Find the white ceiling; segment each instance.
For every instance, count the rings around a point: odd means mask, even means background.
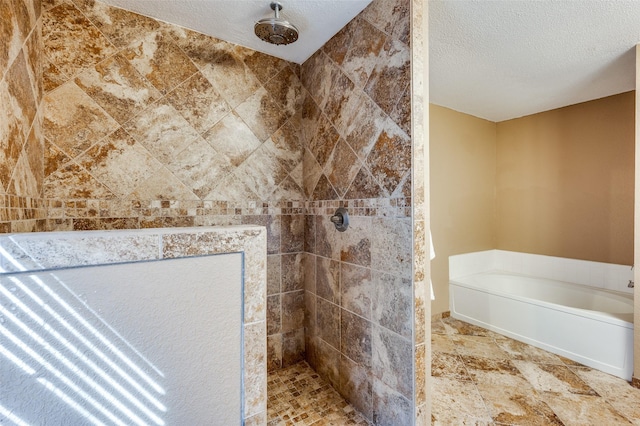
[[[260,19],[274,16],[270,0],[103,0],[105,3],[178,25],[274,56],[301,64],[307,59],[369,4],[372,0],[279,0],[283,7],[279,17],[287,20],[300,30],[299,38],[295,43],[284,46],[272,45],[257,38],[254,33],[254,24]]]
[[[496,122],[600,98],[635,89],[635,58],[634,47],[640,40],[640,0],[530,0],[526,1],[506,0],[431,0],[429,4],[430,66],[430,102]]]

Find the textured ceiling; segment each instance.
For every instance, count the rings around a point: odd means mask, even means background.
[[[496,122],[599,98],[635,89],[635,60],[634,47],[640,40],[640,0],[544,0],[526,1],[504,0],[431,0],[429,4],[430,66],[430,102]]]
[[[279,17],[287,20],[301,31],[297,42],[284,46],[275,46],[258,39],[254,33],[254,23],[263,18],[273,17],[274,13],[270,7],[271,0],[103,0],[105,3],[178,25],[268,54],[301,64],[330,39],[336,33],[369,4],[372,0],[279,0],[283,7]]]

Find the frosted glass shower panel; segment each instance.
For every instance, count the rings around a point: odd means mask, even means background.
[[[199,424],[226,425],[240,424],[242,417],[242,327],[243,305],[242,254],[220,255],[64,269],[45,272],[8,274],[0,276],[0,424],[4,418],[16,424],[43,425],[83,425],[88,424],[145,425]]]

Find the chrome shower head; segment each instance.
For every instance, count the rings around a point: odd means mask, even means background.
[[[271,8],[275,13],[275,17],[262,19],[255,24],[254,29],[256,36],[269,43],[277,45],[286,45],[295,42],[298,38],[299,33],[298,29],[287,21],[279,17],[279,11],[282,10],[282,5],[278,2],[271,2]]]

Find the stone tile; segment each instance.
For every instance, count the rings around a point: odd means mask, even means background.
[[[361,167],[343,198],[348,199],[363,199],[384,198],[389,197],[385,190],[381,188],[380,184],[376,181],[368,170],[364,167]]]
[[[116,53],[116,49],[105,37],[73,4],[64,2],[54,8],[46,9],[43,15],[43,31],[44,53],[49,59],[61,72],[70,77]]]
[[[215,189],[221,178],[231,172],[232,168],[228,159],[225,155],[218,152],[213,148],[203,139],[199,137],[181,151],[175,154],[172,160],[166,165],[169,170],[195,194],[201,199],[205,199],[206,196]]]
[[[251,153],[260,147],[261,143],[249,128],[236,113],[232,113],[225,117],[207,132],[204,136],[207,141],[219,152],[227,157],[232,165],[236,167],[242,164]]]
[[[43,89],[45,92],[49,92],[55,89],[69,80],[69,77],[65,75],[62,71],[53,64],[48,58],[44,57],[43,60],[42,70],[43,74]]]
[[[410,218],[399,219],[381,218],[374,218],[372,221],[372,229],[378,230],[371,233],[371,263],[376,269],[406,278],[411,278],[412,266],[412,230]]]
[[[267,91],[279,105],[281,105],[287,116],[292,117],[299,109],[302,90],[302,86],[298,78],[292,70],[288,67],[285,67],[271,79],[264,86]]]
[[[320,167],[324,167],[332,152],[340,137],[339,133],[337,131],[333,126],[326,118],[322,118],[318,127],[317,133],[315,135],[311,140],[308,147],[310,152],[313,154]]]
[[[461,334],[459,335],[473,336],[493,337],[497,334],[486,329],[461,321],[449,316],[449,317],[441,319],[441,322],[447,334],[452,335]]]
[[[407,86],[407,87],[397,103],[393,111],[391,112],[390,117],[407,135],[411,136],[411,85]]]
[[[401,182],[406,172],[410,170],[411,166],[411,139],[399,128],[390,120],[388,120],[382,132],[378,138],[369,155],[366,160],[366,164],[374,177],[388,193],[393,193]]]
[[[419,407],[425,405],[427,402],[427,395],[430,394],[430,382],[428,386],[427,383],[428,377],[431,376],[430,371],[431,369],[427,367],[427,359],[431,359],[430,354],[427,358],[427,344],[422,343],[415,345],[414,356],[414,367],[413,374],[415,385],[414,391],[415,395],[414,402],[417,412]]]
[[[369,424],[366,419],[344,401],[337,392],[316,374],[304,361],[290,367],[275,371],[269,375],[267,384],[269,399],[266,421],[253,423],[246,422],[248,426],[255,424],[272,426],[284,424],[308,425],[313,424],[351,425],[365,426]]]
[[[122,55],[117,54],[87,69],[74,79],[75,83],[111,116],[122,125],[140,111],[146,108],[162,96]]]
[[[355,313],[367,319],[371,319],[373,291],[374,286],[372,282],[371,269],[344,263],[340,263],[340,275],[341,305],[343,308]]]
[[[368,369],[362,367],[345,356],[341,356],[339,369],[340,381],[339,391],[353,406],[357,410],[368,420],[372,420],[373,414],[373,385],[371,373]]]
[[[133,200],[199,200],[198,196],[193,193],[189,188],[170,172],[166,168],[161,168],[148,179],[141,183],[127,198]]]
[[[235,112],[241,117],[260,141],[264,141],[283,125],[290,116],[277,101],[276,102],[266,90],[261,88],[249,97],[242,103],[235,108]]]
[[[358,87],[364,87],[377,63],[378,57],[385,43],[387,36],[381,31],[364,19],[359,19],[357,27],[354,32],[350,47],[342,65],[342,68],[355,84]]]
[[[282,311],[281,294],[276,294],[267,297],[267,335],[272,335],[280,333],[282,329]]]
[[[504,360],[509,358],[507,354],[497,346],[495,342],[492,338],[479,336],[463,336],[463,337],[454,335],[452,338],[456,345],[456,349],[459,354],[465,356],[473,356],[500,360]]]
[[[118,130],[93,146],[84,154],[78,158],[78,162],[103,184],[119,197],[125,197],[162,166],[142,145],[137,142],[122,129]]]
[[[338,65],[342,65],[352,42],[354,39],[354,35],[360,23],[361,19],[357,17],[348,23],[329,40],[321,47],[322,51]]]
[[[271,136],[274,149],[280,162],[287,172],[291,172],[302,163],[303,148],[300,139],[300,130],[291,121],[287,121],[284,125]]]
[[[315,188],[312,193],[311,199],[315,201],[318,200],[335,200],[339,199],[339,197],[335,190],[325,175],[321,175]]]
[[[316,295],[322,298],[337,305],[340,305],[340,262],[330,259],[322,257],[316,257]]]
[[[617,411],[634,424],[640,424],[640,390],[632,387],[625,380],[602,372],[594,369],[586,368],[571,368],[583,381],[609,402]]]
[[[118,128],[118,123],[111,117],[73,82],[69,82],[44,97],[44,120],[43,127],[45,137],[71,157],[75,157],[87,149],[94,143]]]
[[[283,334],[283,352],[282,359],[283,367],[290,366],[304,360],[305,347],[304,338],[304,328],[299,329]]]
[[[102,2],[93,0],[74,0],[74,3],[89,19],[107,38],[113,45],[120,49],[127,47],[132,41],[144,36],[147,33],[156,31],[161,29],[161,23],[151,18],[123,9],[110,6]]]
[[[282,294],[282,332],[285,333],[303,328],[305,307],[304,300],[304,291],[296,291],[294,292],[286,293]]]
[[[308,92],[304,90],[300,113],[301,117],[301,135],[304,148],[308,148],[311,141],[316,135],[322,113],[318,106]]]
[[[494,421],[501,424],[530,425],[560,425],[564,424],[531,386],[522,376],[492,372],[481,372],[477,378],[477,386]]]
[[[245,376],[244,378],[245,394],[244,417],[248,417],[254,414],[266,411],[267,391],[265,384],[267,380],[267,369],[265,345],[267,337],[265,331],[264,323],[259,322],[244,326],[244,354],[245,358],[244,365]]]
[[[413,329],[412,304],[413,296],[412,287],[412,283],[410,279],[398,277],[391,275],[378,272],[373,272],[372,297],[372,318],[374,322],[395,332],[406,338],[411,338]]]
[[[368,367],[372,366],[372,326],[370,322],[363,318],[353,314],[343,309],[341,312],[341,347],[342,353],[353,361],[363,366]]]
[[[307,252],[303,253],[303,264],[304,284],[305,290],[313,294],[317,293],[316,292],[316,256]]]
[[[287,173],[277,157],[272,145],[267,141],[254,151],[236,170],[236,175],[251,191],[257,195],[259,200],[269,200],[280,183],[287,177]]]
[[[201,134],[203,134],[221,120],[232,110],[224,99],[211,84],[201,73],[198,72],[191,77],[168,94],[166,98],[168,102],[172,104],[193,127],[197,131]]]
[[[303,187],[304,193],[308,200],[312,196],[320,178],[322,175],[322,169],[316,160],[313,154],[306,148],[303,153],[303,168],[304,172],[303,183]]]
[[[225,202],[233,201],[234,202],[245,202],[248,200],[262,200],[245,182],[246,180],[241,171],[236,170],[222,178],[212,192],[211,192],[203,199]]]
[[[136,140],[144,145],[152,155],[165,165],[171,163],[175,156],[198,138],[198,134],[180,114],[168,103],[160,101],[144,111],[123,126]]]
[[[43,194],[45,198],[56,199],[112,199],[116,196],[107,188],[90,175],[86,170],[75,163],[69,163],[45,178],[43,186]]]
[[[230,105],[233,109],[246,100],[255,93],[263,90],[258,80],[248,67],[243,62],[238,53],[238,48],[228,43],[220,43],[219,39],[213,43],[209,41],[213,46],[206,49],[213,53],[213,57],[207,61],[200,58],[195,59],[200,62],[198,62],[202,72],[218,90]],[[193,58],[193,54],[189,55]]]
[[[341,198],[346,193],[349,186],[362,166],[353,152],[343,139],[340,138],[326,164],[324,172],[332,186]]]
[[[372,372],[375,377],[383,382],[393,390],[405,396],[406,398],[411,399],[413,394],[413,359],[412,342],[380,326],[372,326]]]
[[[338,388],[340,378],[339,374],[340,356],[340,352],[322,339],[318,339],[318,344],[316,350],[318,360],[316,370],[320,376],[331,384],[334,388]]]
[[[367,94],[388,114],[392,114],[395,107],[410,81],[410,50],[407,45],[399,41],[393,40],[387,40],[374,69],[364,89]]]
[[[367,267],[373,267],[373,229],[383,229],[381,228],[376,228],[370,218],[354,216],[350,218],[350,225],[349,230],[352,232],[345,232],[341,233],[332,228],[333,235],[339,237],[339,257],[341,261]],[[324,217],[326,227],[334,228],[328,217]],[[383,264],[379,264],[375,267],[377,268]]]
[[[514,360],[513,362],[535,389],[541,392],[550,392],[566,394],[569,393],[574,394],[598,396],[597,392],[594,390],[567,367],[562,365],[538,364],[525,361]]]
[[[265,226],[267,230],[267,254],[280,254],[281,224],[281,216],[271,215],[242,215],[242,224],[251,224]]]
[[[267,371],[270,372],[278,370],[282,368],[282,334],[267,335],[267,352],[266,356],[267,362]]]
[[[270,295],[281,293],[281,255],[267,255],[267,294]]]
[[[362,13],[362,17],[382,31],[396,39],[400,40],[408,44],[410,35],[410,3],[405,0],[398,0],[382,1],[378,0],[372,2]]]
[[[309,291],[305,291],[305,315],[304,319],[305,335],[305,340],[308,341],[311,336],[317,336],[317,299],[315,295]],[[309,360],[311,356],[310,349],[310,345],[306,345],[307,360]]]
[[[304,290],[303,261],[303,253],[297,253],[293,254],[281,254],[282,276],[282,293],[299,290]]]
[[[440,352],[452,354],[457,354],[456,349],[456,345],[450,336],[446,335],[435,334],[431,333],[432,351],[435,352]]]
[[[12,6],[11,2],[1,2],[0,7],[0,33],[4,42],[6,47],[0,50],[0,75],[4,75],[6,71],[20,51],[23,40],[17,20],[16,14]]]
[[[437,351],[433,351],[432,356],[431,377],[446,377],[458,380],[463,380],[470,381],[471,377],[467,371],[463,362],[457,354]]]
[[[432,425],[439,425],[467,424],[482,425],[489,425],[493,424],[489,413],[474,383],[467,381],[462,381],[447,377],[433,377],[432,382]]]
[[[287,68],[288,62],[279,58],[249,49],[240,47],[236,48],[236,52],[246,65],[263,85],[268,82],[278,73],[283,69]]]
[[[171,38],[165,35],[160,31],[146,33],[144,37],[134,41],[122,53],[137,70],[163,94],[167,94],[177,86],[182,83],[197,72],[197,68],[182,51]]]
[[[355,85],[344,73],[340,72],[335,75],[331,85],[331,87],[324,106],[324,112],[329,121],[333,123],[342,115],[342,110],[348,107],[349,104],[355,89]]]
[[[308,253],[315,253],[315,217],[312,215],[305,215],[304,242],[304,251]]]
[[[304,215],[282,215],[281,220],[282,225],[281,232],[281,253],[294,253],[303,251],[304,246],[303,242],[304,234]]]
[[[496,340],[497,345],[503,350],[508,353],[511,359],[518,360],[529,361],[537,363],[541,363],[562,365],[563,364],[560,358],[556,355],[546,351],[510,338],[504,338]]]
[[[619,414],[611,405],[601,398],[597,396],[567,393],[543,392],[542,397],[544,401],[548,404],[565,426],[592,425],[630,425],[632,423]]]
[[[321,298],[317,298],[316,303],[317,327],[318,336],[323,340],[338,350],[340,349],[341,337],[341,331],[340,327],[341,319],[341,311],[339,306]]]
[[[414,414],[411,402],[404,397],[387,386],[379,380],[374,379],[373,384],[373,422],[377,425],[410,425]]]

